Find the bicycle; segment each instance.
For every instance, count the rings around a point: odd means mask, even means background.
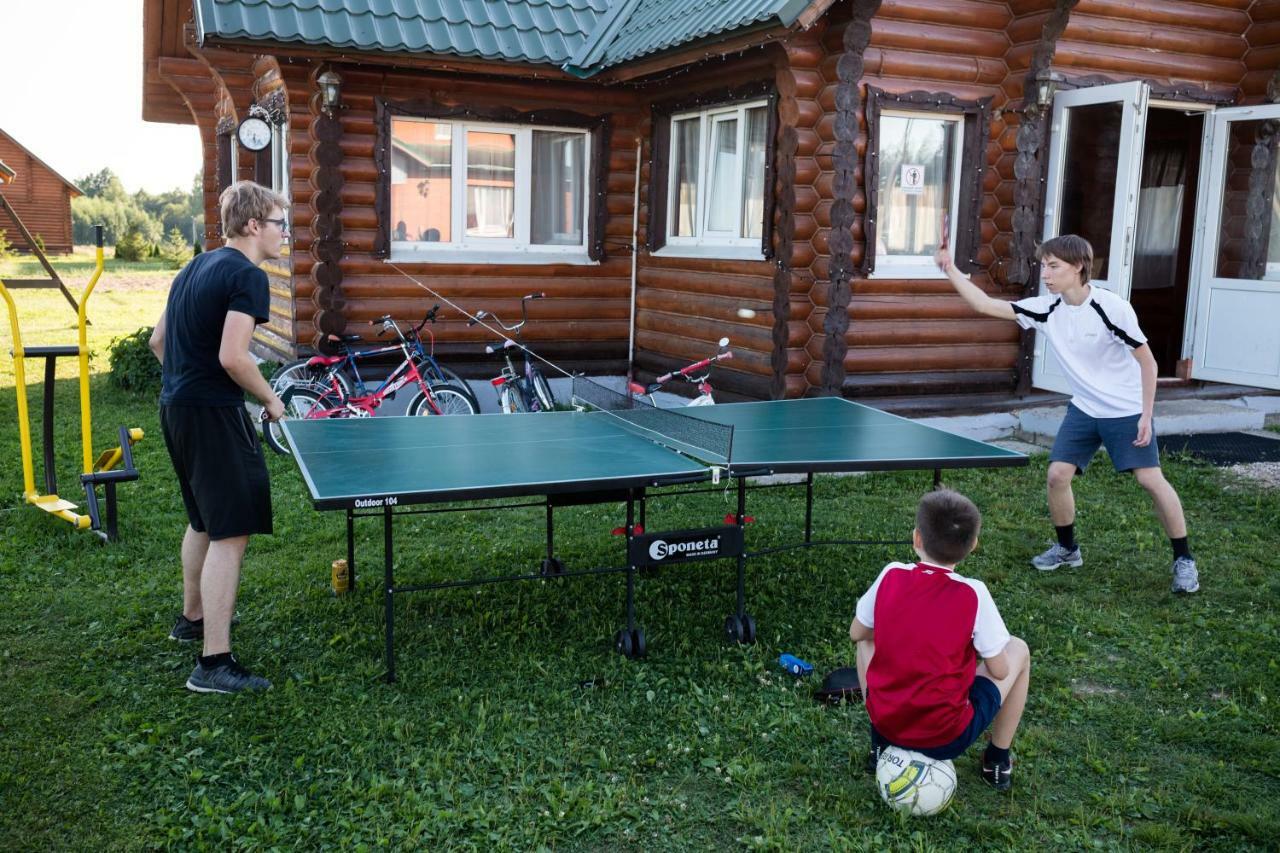
[[[269,381],[272,388],[281,398],[289,387],[297,385],[325,388],[327,384],[325,377],[332,370],[346,397],[370,393],[357,365],[360,360],[388,355],[400,351],[399,343],[367,349],[356,349],[352,347],[363,339],[359,334],[341,335],[328,334],[327,339],[339,349],[338,355],[326,356],[320,355],[288,362],[277,369]],[[426,325],[435,323],[441,306],[437,303],[424,317],[420,323],[409,331],[407,337],[412,346],[419,369],[429,384],[451,384],[464,391],[478,411],[479,402],[467,382],[451,370],[441,365],[433,356],[434,337]],[[420,336],[425,329],[431,345],[424,345]]]
[[[684,405],[689,406],[715,405],[710,382],[710,366],[714,363],[732,358],[732,352],[728,350],[729,340],[726,336],[718,340],[719,352],[714,356],[704,359],[658,377],[646,386],[633,382],[628,382],[628,390],[635,396],[649,396],[652,403],[657,407],[653,396],[662,386],[676,378],[680,378],[688,382],[696,384],[699,394]],[[701,371],[706,371],[698,375],[694,375]]]
[[[395,332],[399,340],[397,347],[402,352],[403,360],[373,392],[352,397],[344,393],[337,370],[331,367],[318,384],[296,384],[286,389],[282,399],[287,419],[313,419],[371,417],[382,403],[411,382],[417,385],[418,392],[408,405],[407,413],[411,416],[478,414],[479,409],[459,387],[445,383],[428,383],[419,368],[413,343],[388,314],[373,321],[371,325],[382,324],[382,333]],[[292,455],[278,422],[265,422],[263,432],[265,441],[276,453]]]
[[[500,412],[505,413],[550,411],[556,408],[556,400],[548,382],[526,346],[519,343],[520,331],[528,323],[527,308],[528,300],[545,298],[545,292],[525,295],[521,300],[522,319],[519,323],[509,326],[491,312],[479,310],[467,325],[475,325],[487,317],[491,318],[505,331],[514,333],[515,339],[505,338],[497,343],[486,345],[485,351],[489,354],[496,354],[500,347],[505,363],[500,374],[490,381],[498,394]],[[523,370],[518,371],[509,352],[514,348],[518,348],[524,352]]]

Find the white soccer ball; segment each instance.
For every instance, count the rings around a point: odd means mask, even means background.
[[[881,797],[892,809],[920,816],[934,815],[942,811],[950,804],[958,784],[953,763],[949,760],[937,760],[912,750],[891,746],[881,751],[876,772],[876,782]]]

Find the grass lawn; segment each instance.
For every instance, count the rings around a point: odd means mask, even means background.
[[[815,549],[753,560],[748,571],[748,607],[761,627],[758,645],[732,648],[720,640],[720,625],[733,604],[733,572],[728,563],[700,563],[639,581],[638,606],[651,657],[632,663],[612,653],[608,640],[623,618],[621,575],[400,596],[396,606],[400,683],[382,682],[381,600],[374,578],[381,529],[368,520],[358,530],[366,557],[359,591],[340,599],[329,595],[329,563],[344,553],[342,515],[313,513],[291,460],[272,457],[276,534],[254,540],[247,557],[235,639],[241,659],[276,683],[264,697],[199,696],[182,689],[195,651],[165,639],[180,604],[179,542],[186,521],[159,434],[154,398],[122,394],[94,376],[94,417],[101,444],[122,423],[148,431],[135,453],[143,480],[121,486],[122,542],[106,546],[22,505],[11,369],[0,384],[0,567],[0,849],[248,848],[715,849],[1273,849],[1280,834],[1280,624],[1276,548],[1280,498],[1183,458],[1168,459],[1167,474],[1183,495],[1201,568],[1202,592],[1186,599],[1168,593],[1170,552],[1138,487],[1099,463],[1077,486],[1086,567],[1039,575],[1025,563],[1048,539],[1041,455],[1027,469],[947,473],[947,482],[973,497],[987,517],[980,548],[963,569],[988,583],[1011,630],[1027,639],[1033,651],[1032,692],[1019,740],[1013,796],[996,795],[976,779],[976,751],[956,761],[961,781],[954,806],[937,818],[902,821],[882,806],[861,766],[868,742],[861,708],[820,706],[809,697],[816,681],[796,681],[776,668],[779,652],[797,653],[822,672],[853,662],[847,629],[855,600],[887,560],[910,557],[905,547]],[[425,581],[474,570],[525,570],[540,558],[542,511],[424,516],[399,530],[400,582]],[[928,473],[820,478],[815,523],[829,536],[903,537]],[[559,553],[573,568],[618,562],[620,509],[600,505],[557,512]],[[155,319],[164,293],[162,282],[92,305],[94,348]],[[804,503],[772,491],[751,499],[753,548],[794,539]],[[732,509],[731,496],[716,494],[654,503],[650,528],[707,526]],[[79,461],[75,384],[69,374],[58,382],[59,471],[68,497]],[[67,330],[58,294],[21,292],[52,343]]]

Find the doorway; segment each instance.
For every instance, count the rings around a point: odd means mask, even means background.
[[[1204,130],[1204,112],[1163,107],[1150,105],[1142,154],[1140,185],[1135,233],[1130,300],[1156,360],[1159,378],[1187,377],[1180,367],[1183,352],[1192,258],[1193,235]]]

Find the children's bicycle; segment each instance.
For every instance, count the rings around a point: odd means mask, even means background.
[[[505,331],[514,333],[514,338],[507,338],[486,346],[485,352],[492,355],[501,352],[505,363],[501,373],[490,382],[498,393],[499,410],[504,413],[552,411],[556,407],[556,401],[549,384],[528,348],[519,343],[520,331],[528,322],[527,309],[528,301],[545,297],[545,293],[532,293],[521,298],[522,321],[513,325],[504,324],[496,315],[481,309],[467,324],[474,325],[489,317]],[[523,370],[518,370],[512,358],[512,349],[522,350],[524,358]]]
[[[400,351],[399,343],[369,348],[354,348],[362,339],[362,335],[352,334],[339,336],[331,334],[326,337],[338,350],[338,355],[326,356],[320,355],[288,362],[277,369],[270,379],[271,386],[282,399],[286,390],[295,385],[308,386],[322,391],[328,388],[327,376],[332,372],[346,397],[367,395],[370,391],[359,369],[359,361],[390,355]],[[408,330],[405,336],[411,345],[419,371],[429,384],[448,383],[465,392],[478,411],[479,403],[467,382],[451,370],[441,365],[433,356],[434,337],[427,325],[436,323],[440,305],[436,304],[424,317],[420,323]],[[428,341],[425,345],[421,336],[425,330]]]
[[[381,324],[383,334],[394,332],[399,339],[398,346],[404,359],[375,390],[365,395],[349,396],[344,393],[334,366],[315,384],[296,384],[286,389],[281,399],[285,410],[284,419],[315,419],[372,417],[383,402],[393,397],[398,390],[413,382],[420,389],[408,405],[407,414],[413,416],[477,414],[479,409],[457,385],[429,382],[419,369],[412,342],[390,316],[386,315],[374,321],[373,325]],[[266,422],[262,432],[267,444],[277,453],[292,455],[279,422]]]
[[[714,400],[710,380],[710,366],[714,363],[732,358],[732,352],[728,350],[729,340],[726,336],[718,341],[719,351],[715,356],[704,359],[658,377],[646,386],[633,382],[628,382],[628,390],[635,396],[649,396],[651,401],[656,405],[653,395],[667,383],[676,378],[682,379],[697,386],[698,394],[685,405],[690,406],[714,405]]]

